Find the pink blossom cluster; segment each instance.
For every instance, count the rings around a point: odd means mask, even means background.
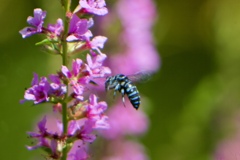
[[[70,21],[67,38],[65,39],[69,42],[75,43],[73,49],[69,50],[69,54],[72,54],[82,52],[88,49],[92,55],[96,55],[96,53],[102,53],[99,48],[103,48],[105,42],[106,42],[107,38],[103,36],[97,36],[93,37],[93,33],[88,29],[93,26],[94,23],[92,18],[79,18],[79,14],[76,14],[84,10],[84,14],[95,14],[99,13],[99,15],[103,15],[107,13],[107,9],[104,7],[105,2],[104,0],[95,2],[90,0],[91,1],[80,0],[79,4],[84,3],[84,6],[81,6],[81,9],[75,10],[78,12],[74,12],[68,15],[70,17]],[[23,38],[31,36],[35,34],[44,34],[47,38],[38,44],[44,44],[47,50],[47,51],[51,51],[56,54],[61,54],[61,47],[59,44],[62,39],[64,31],[63,20],[59,18],[57,19],[56,24],[50,24],[45,27],[43,26],[46,16],[47,12],[39,8],[34,9],[34,16],[28,16],[27,21],[30,26],[26,27],[19,31]],[[82,14],[80,15],[84,17],[86,15]],[[99,8],[98,3],[101,4]],[[97,6],[98,8],[93,8]]]

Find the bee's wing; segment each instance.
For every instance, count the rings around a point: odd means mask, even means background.
[[[130,80],[134,82],[138,82],[143,83],[147,81],[151,78],[153,73],[144,71],[140,71],[142,72],[138,72],[132,75],[127,76]]]

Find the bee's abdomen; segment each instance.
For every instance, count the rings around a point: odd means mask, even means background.
[[[140,104],[140,96],[136,86],[135,86],[130,83],[126,83],[125,88],[125,95],[126,93],[131,103],[135,109],[138,109]]]

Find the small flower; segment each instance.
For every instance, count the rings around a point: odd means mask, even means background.
[[[49,99],[48,92],[50,88],[50,86],[49,82],[48,82],[46,77],[41,77],[39,82],[38,77],[38,76],[35,72],[34,77],[32,81],[32,87],[26,90],[24,95],[24,99],[26,100],[30,100],[34,101],[34,104],[36,104],[50,100]]]
[[[87,118],[92,122],[94,122],[94,124],[93,128],[100,129],[108,129],[109,127],[108,120],[107,122],[108,118],[105,114],[104,116],[104,112],[107,108],[107,106],[106,102],[97,102],[97,97],[93,94],[92,93],[89,97],[89,104],[85,106],[86,108],[86,113],[85,113]]]
[[[79,74],[81,70],[82,66],[84,66],[84,64],[82,60],[80,59],[75,59],[77,60],[73,60],[72,67],[72,72],[73,76],[77,77]]]
[[[87,119],[81,119],[79,120],[73,120],[69,122],[68,127],[68,136],[70,137],[74,137],[82,141],[83,144],[89,142],[91,143],[92,142],[96,139],[96,136],[92,133],[94,128],[94,122],[91,121]]]
[[[49,24],[47,28],[50,32],[50,36],[52,39],[56,36],[60,36],[63,30],[63,23],[62,19],[59,18],[59,20],[58,18],[56,24]]]
[[[79,6],[76,8],[74,12],[79,12],[84,14],[86,13],[88,14],[103,15],[107,14],[108,12],[107,8],[105,7],[106,5],[105,0],[80,0],[79,2]]]
[[[28,24],[29,24],[33,27],[26,27],[20,31],[19,32],[22,36],[24,38],[28,37],[34,34],[41,33],[42,31],[42,26],[44,22],[43,20],[45,19],[46,15],[46,11],[42,11],[42,9],[38,8],[36,9],[34,9],[34,17],[30,16],[27,19]]]
[[[86,40],[86,42],[82,47],[81,45],[81,49],[85,49],[83,50],[87,49],[91,51],[89,52],[93,55],[95,55],[97,54],[93,51],[95,50],[100,54],[104,54],[100,51],[99,47],[100,48],[102,49],[104,46],[104,44],[107,40],[107,38],[103,36],[98,36],[94,37],[90,42],[90,40]]]
[[[26,147],[30,150],[32,150],[42,147],[47,147],[51,148],[50,147],[48,139],[45,138],[49,135],[47,131],[46,124],[47,120],[45,115],[42,120],[38,123],[38,132],[28,132],[28,136],[29,134],[30,138],[34,138],[38,139],[38,143],[36,145],[32,146],[28,146]]]
[[[89,156],[87,153],[87,149],[85,145],[83,145],[81,141],[75,141],[75,142],[68,155],[68,156],[67,160],[86,160],[90,157]]]
[[[83,74],[82,76],[82,71],[84,67],[85,69],[85,64],[83,63],[81,59],[75,59],[77,60],[73,60],[72,65],[72,70],[69,70],[66,66],[62,66],[61,73],[69,82],[70,86],[73,90],[74,96],[73,94],[74,98],[75,98],[79,100],[83,100],[83,96],[82,95],[84,91],[84,86],[82,85],[88,83],[89,80],[86,79],[84,83],[82,80],[85,79]],[[80,81],[81,79],[81,83],[79,83]]]
[[[94,122],[90,121],[91,120],[86,120],[83,126],[81,126],[81,127],[77,134],[77,137],[83,141],[83,143],[88,142],[92,143],[96,138],[96,135],[93,134]]]
[[[104,54],[97,55],[92,58],[88,53],[87,58],[87,64],[85,63],[80,59],[73,60],[72,65],[72,70],[69,70],[66,66],[62,66],[61,73],[69,82],[70,85],[73,89],[75,94],[78,95],[82,95],[82,94],[84,90],[84,86],[89,83],[91,79],[103,77],[106,75],[111,73],[111,71],[108,67],[102,66],[105,59],[106,59],[106,55]]]
[[[50,75],[49,78],[52,82],[48,82],[48,79],[45,77],[41,77],[39,81],[39,79],[37,74],[35,72],[34,75],[32,82],[32,87],[31,87],[25,91],[24,98],[24,100],[21,100],[21,103],[26,101],[26,100],[30,101],[34,101],[34,104],[37,104],[48,101],[51,97],[58,98],[62,98],[63,96],[66,92],[66,88],[65,84],[62,83],[60,79],[57,75]]]
[[[104,54],[99,54],[101,55],[97,55],[92,58],[90,55],[87,55],[87,63],[89,68],[88,70],[91,77],[95,78],[104,77],[106,75],[110,74],[111,72],[111,70],[107,67],[102,66],[104,61],[105,60],[107,56]]]
[[[32,146],[28,146],[26,147],[30,150],[33,150],[39,148],[45,149],[50,154],[48,155],[52,158],[58,159],[61,155],[62,154],[58,152],[58,148],[59,150],[63,145],[62,140],[64,139],[61,137],[62,131],[60,126],[58,129],[59,130],[54,130],[52,126],[52,128],[50,128],[52,131],[48,131],[49,129],[49,123],[47,125],[47,119],[45,115],[42,120],[38,123],[38,132],[28,132],[30,138],[34,138],[37,139],[37,144]],[[59,126],[57,122],[57,125],[54,126]],[[61,125],[62,127],[62,124]]]
[[[50,148],[50,145],[48,140],[44,138],[40,137],[38,138],[36,139],[38,139],[38,143],[36,145],[32,146],[27,146],[25,147],[29,150],[34,150],[42,147],[46,148]]]
[[[67,37],[67,41],[79,41],[84,40],[90,36],[91,38],[92,34],[91,31],[88,30],[89,26],[88,21],[87,19],[81,19],[75,14],[73,14],[70,23],[69,31],[68,32],[69,36]]]
[[[50,84],[51,88],[48,94],[55,97],[60,98],[64,95],[67,91],[66,85],[62,83],[62,82],[58,75],[51,74],[53,75],[49,75],[49,79],[53,82],[51,83]]]
[[[45,115],[42,120],[38,123],[38,128],[39,132],[38,130],[39,133],[32,132],[28,132],[28,133],[30,136],[30,137],[34,138],[45,137],[43,136],[47,135],[47,131],[46,124],[47,120]]]

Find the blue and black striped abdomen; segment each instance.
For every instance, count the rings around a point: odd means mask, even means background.
[[[132,83],[127,83],[125,87],[125,93],[128,97],[131,103],[135,109],[138,109],[140,104],[140,96],[136,86],[131,84]]]
[[[122,74],[118,74],[118,75],[110,77],[108,77],[105,83],[105,86],[106,90],[113,89],[115,90],[114,94],[115,96],[115,92],[118,91],[122,94],[123,100],[123,104],[124,102],[124,95],[126,94],[128,97],[131,103],[135,109],[138,109],[140,104],[140,96],[136,86],[132,84],[132,81],[126,76]]]

